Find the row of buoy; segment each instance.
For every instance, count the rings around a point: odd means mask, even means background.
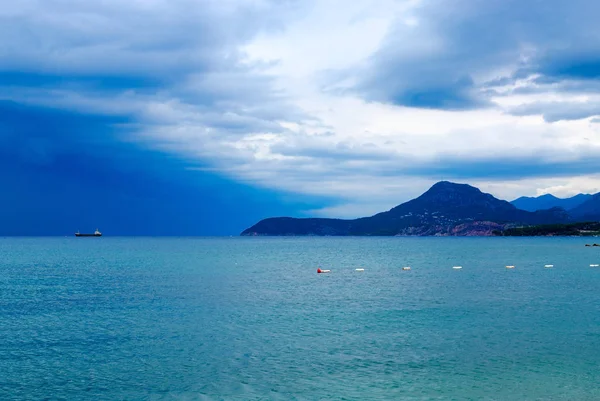
[[[555,266],[552,264],[548,264],[544,265],[544,268],[552,268]],[[590,267],[600,267],[600,265],[598,264],[590,264]],[[506,266],[507,269],[513,269],[516,267],[511,265],[510,266]]]
[[[318,274],[327,273],[331,273],[331,270],[324,269],[318,268],[317,271]],[[405,271],[411,270],[411,266],[406,266],[401,268]],[[552,268],[555,266],[551,264],[546,264],[543,268]],[[507,264],[506,269],[515,269],[515,265],[508,265]],[[366,270],[363,268],[356,268],[355,271],[358,272],[363,272]],[[462,266],[453,266],[452,268],[456,270],[458,270],[462,269]],[[600,267],[600,265],[598,264],[590,264],[590,267]]]
[[[317,271],[318,274],[327,273],[331,273],[331,270],[323,269],[318,268]],[[356,268],[355,271],[358,272],[363,272],[366,270],[363,268]]]

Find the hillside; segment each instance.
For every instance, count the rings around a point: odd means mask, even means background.
[[[573,219],[577,221],[600,221],[600,193],[599,193],[592,196],[586,201],[575,208],[574,208],[569,212]]]
[[[559,224],[542,225],[513,228],[506,229],[502,232],[495,232],[495,235],[506,236],[596,236],[600,235],[600,222],[581,222],[583,223]]]

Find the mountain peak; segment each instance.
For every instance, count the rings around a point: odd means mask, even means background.
[[[553,200],[560,199],[555,196],[551,194],[546,194],[539,196],[538,199],[551,200]]]
[[[429,191],[434,190],[445,190],[452,189],[450,190],[465,189],[474,190],[478,191],[480,190],[468,184],[454,183],[455,182],[445,181],[439,181],[430,187]]]
[[[444,202],[461,199],[466,199],[475,200],[485,198],[492,198],[491,195],[482,193],[479,189],[467,184],[462,184],[445,181],[440,181],[435,184],[427,191],[417,198],[417,200],[425,201]]]
[[[477,196],[483,194],[479,189],[470,185],[457,183],[446,181],[440,181],[431,186],[426,192],[422,194],[419,198],[426,198],[434,196],[442,196],[452,194],[458,195],[473,196]]]
[[[467,184],[462,184],[445,181],[440,181],[432,186],[429,190],[417,198],[404,204],[400,205],[393,209],[398,213],[412,212],[414,214],[426,211],[437,210],[448,216],[462,217],[467,216],[471,216],[474,212],[480,216],[487,216],[489,211],[493,214],[500,211],[503,212],[512,213],[516,208],[508,202],[497,199],[490,194],[482,192],[477,188]]]

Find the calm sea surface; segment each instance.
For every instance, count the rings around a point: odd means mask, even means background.
[[[207,239],[179,238],[107,238],[0,239],[0,400],[538,400],[600,400],[600,268],[591,268],[589,264],[600,264],[600,248],[583,247],[594,239],[579,238],[229,238]],[[329,275],[316,275],[318,266],[333,270]]]

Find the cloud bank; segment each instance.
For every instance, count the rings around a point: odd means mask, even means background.
[[[352,217],[383,210],[419,194],[435,181],[443,179],[474,183],[504,198],[554,191],[558,196],[600,190],[600,126],[596,122],[600,113],[600,34],[594,16],[600,12],[600,6],[591,0],[557,1],[402,0],[312,1],[226,0],[156,0],[85,2],[61,0],[29,1],[0,5],[0,98],[5,101],[119,119],[118,140],[138,147],[155,149],[182,160],[191,169],[213,171],[257,188],[337,200],[308,211],[317,215]]]

